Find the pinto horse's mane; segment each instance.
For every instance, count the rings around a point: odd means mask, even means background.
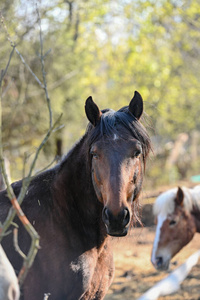
[[[128,105],[119,110],[115,111],[111,109],[102,110],[102,114],[101,119],[99,123],[95,128],[90,124],[89,124],[87,132],[89,133],[91,132],[88,143],[90,145],[104,136],[107,136],[112,138],[115,136],[121,139],[131,139],[129,138],[135,139],[139,141],[142,147],[143,161],[145,167],[146,159],[151,148],[151,144],[150,139],[145,129],[141,123],[129,112]]]
[[[160,214],[165,215],[171,214],[174,212],[175,208],[175,200],[178,189],[179,188],[174,188],[170,190],[165,192],[160,195],[159,195],[154,204],[153,211],[154,209],[154,215],[156,216]],[[180,188],[182,189],[184,194],[183,205],[184,209],[190,212],[192,211],[195,206],[199,211],[200,209],[200,184],[192,189],[185,187]]]

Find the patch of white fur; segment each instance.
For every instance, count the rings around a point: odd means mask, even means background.
[[[191,191],[192,199],[193,206],[194,204],[200,211],[200,185],[198,185],[189,191]]]
[[[113,139],[114,140],[120,139],[119,138],[115,133]]]
[[[160,215],[158,214],[165,215],[172,213],[174,210],[175,205],[174,204],[174,200],[176,196],[177,190],[177,188],[175,188],[165,192],[158,196],[154,204],[153,208],[153,212],[155,216],[156,216]]]
[[[78,262],[74,262],[72,261],[70,265],[71,268],[74,273],[79,273],[77,272],[81,271],[81,264]]]
[[[18,300],[20,296],[20,291],[17,278],[15,274],[14,270],[7,257],[3,249],[0,244],[0,299],[5,300]]]
[[[177,192],[178,188],[174,188],[159,195],[155,202],[153,207],[153,211],[155,216],[158,216],[159,214],[164,215],[172,214],[174,212],[175,206],[175,202],[174,202]],[[198,208],[200,209],[200,185],[199,185],[192,189],[190,189],[185,187],[181,187],[184,193],[184,199],[183,204],[185,209],[189,211],[191,211],[194,205]]]
[[[70,267],[74,273],[81,273],[82,275],[82,277],[83,289],[87,289],[87,287],[92,277],[94,270],[94,263],[93,256],[92,254],[88,255],[87,253],[82,254],[77,261],[72,261],[70,265]]]
[[[166,219],[167,216],[165,215],[159,215],[158,218],[158,220],[156,228],[156,232],[154,241],[153,246],[151,260],[154,266],[155,264],[156,266],[156,254],[157,250],[160,237],[160,231],[162,227],[163,223]]]

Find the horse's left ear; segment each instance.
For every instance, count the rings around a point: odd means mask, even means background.
[[[93,125],[94,126],[96,126],[100,120],[102,114],[98,107],[94,102],[91,96],[87,98],[85,105],[85,109],[86,115],[88,119]]]
[[[130,100],[129,109],[130,113],[138,120],[139,120],[143,112],[143,100],[140,94],[138,93],[140,92],[135,91],[134,95],[131,101]]]
[[[180,206],[184,205],[183,204],[184,194],[183,190],[179,187],[178,186],[177,195],[176,193],[175,203]]]

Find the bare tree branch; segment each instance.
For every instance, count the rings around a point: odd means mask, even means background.
[[[26,194],[30,183],[32,179],[32,174],[37,160],[40,152],[44,145],[45,145],[51,134],[56,128],[60,120],[62,115],[61,114],[54,124],[52,118],[51,102],[48,93],[44,63],[43,44],[42,34],[41,27],[41,21],[38,9],[36,7],[36,11],[37,11],[40,29],[40,40],[41,54],[40,56],[42,69],[43,83],[41,82],[25,61],[22,55],[18,50],[15,45],[12,41],[9,34],[2,15],[0,11],[1,22],[7,34],[7,38],[11,44],[13,48],[7,65],[5,71],[2,71],[0,79],[0,87],[1,87],[3,79],[7,71],[14,51],[18,54],[22,62],[38,83],[45,92],[46,101],[49,113],[49,128],[45,136],[37,149],[29,170],[27,177],[24,178],[22,182],[22,187],[18,196],[17,200],[11,185],[9,182],[5,167],[3,155],[3,151],[2,146],[0,148],[0,164],[6,185],[9,199],[10,199],[12,206],[8,214],[6,219],[0,228],[0,241],[6,233],[14,218],[16,214],[31,237],[31,244],[27,257],[20,249],[17,240],[16,233],[14,233],[15,243],[15,248],[23,258],[23,265],[20,271],[18,278],[20,284],[22,284],[34,260],[36,255],[39,248],[39,236],[24,214],[20,206],[21,205]],[[2,113],[1,104],[2,94],[1,92],[0,103],[0,146],[2,143]]]
[[[38,15],[38,19],[40,30],[40,48],[41,52],[40,56],[42,69],[43,81],[44,87],[46,98],[48,108],[49,112],[49,123],[50,121],[49,127],[52,128],[52,114],[50,98],[49,97],[47,87],[46,76],[44,64],[44,60],[43,47],[42,30],[41,25],[41,20],[38,8],[36,5],[36,11]]]
[[[79,70],[75,69],[77,70],[74,70],[66,74],[61,78],[49,85],[48,88],[49,91],[55,89],[61,85],[67,80],[71,79],[73,77],[78,74]],[[40,90],[37,90],[30,92],[27,98],[34,96],[37,96],[42,94],[42,91]]]
[[[18,229],[16,228],[14,228],[13,233],[13,240],[15,249],[20,255],[23,259],[24,259],[28,258],[26,256],[22,251],[19,246],[18,241]]]
[[[30,67],[26,62],[24,58],[17,48],[16,47],[15,43],[13,43],[13,41],[11,39],[5,23],[4,18],[0,10],[0,16],[1,22],[7,35],[7,38],[11,45],[14,49],[15,51],[19,56],[22,62],[26,67],[31,74],[38,83],[42,89],[45,89],[45,87],[41,82],[34,72],[32,71]]]
[[[9,180],[7,175],[6,170],[5,163],[3,155],[3,151],[2,144],[3,146],[2,139],[2,108],[1,101],[2,97],[0,97],[0,167],[2,171],[2,174],[4,178],[5,183],[7,187],[7,192],[10,199],[13,199],[15,196],[13,191],[11,187],[10,186]],[[0,84],[1,96],[2,94],[2,83],[6,73],[9,67],[14,51],[14,46],[10,54],[8,62],[6,66],[5,70],[2,70],[0,78]]]
[[[17,214],[19,218],[23,225],[30,235],[32,240],[31,245],[28,256],[24,256],[24,263],[19,275],[19,282],[22,283],[29,269],[33,262],[39,248],[39,236],[24,214],[19,204],[20,200],[22,203],[23,198],[17,200],[11,185],[10,184],[6,171],[4,159],[3,155],[2,140],[2,108],[1,104],[2,94],[2,84],[4,76],[5,76],[11,61],[12,56],[14,51],[14,46],[11,53],[5,70],[1,72],[0,83],[1,92],[0,103],[0,159],[0,164],[2,172],[3,177],[5,181],[7,190],[8,196],[11,202],[12,206],[9,211],[8,215],[5,221],[0,228],[0,242],[6,233],[8,228],[11,224],[16,214]],[[17,248],[15,249],[22,255],[21,251]],[[23,186],[21,190],[22,192]]]

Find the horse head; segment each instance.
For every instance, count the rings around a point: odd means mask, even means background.
[[[171,260],[184,246],[190,242],[194,235],[196,231],[195,222],[193,217],[190,212],[185,206],[184,200],[187,196],[184,194],[184,190],[179,187],[178,189],[174,189],[169,191],[162,194],[158,197],[154,206],[155,210],[157,209],[160,211],[154,212],[158,215],[156,216],[157,222],[156,233],[153,247],[151,259],[152,263],[156,269],[161,270],[167,270],[169,266]]]
[[[102,217],[104,223],[108,234],[112,236],[126,236],[132,217],[132,203],[138,198],[142,183],[143,173],[143,169],[142,165],[149,149],[150,145],[150,141],[144,128],[139,121],[143,111],[143,100],[139,93],[135,92],[134,96],[130,102],[128,107],[123,108],[117,112],[110,110],[106,110],[100,111],[98,107],[93,101],[90,96],[86,101],[85,109],[87,117],[91,124],[90,127],[90,145],[89,152],[91,164],[91,171],[92,183],[98,200],[103,204]]]

